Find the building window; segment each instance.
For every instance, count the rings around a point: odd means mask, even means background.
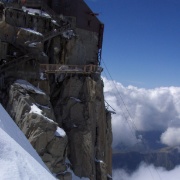
[[[90,28],[91,24],[91,20],[88,20],[88,25]]]

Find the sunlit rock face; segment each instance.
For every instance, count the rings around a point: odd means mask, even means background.
[[[51,103],[49,97],[44,92],[23,80],[17,80],[10,86],[9,93],[9,100],[7,105],[7,109],[9,113],[19,127],[24,133],[41,157],[42,159],[52,172],[57,174],[67,171],[67,166],[65,160],[67,154],[71,164],[71,167],[75,174],[80,177],[87,177],[91,179],[108,179],[111,174],[112,163],[111,156],[112,133],[111,126],[111,114],[105,109],[103,92],[103,81],[99,78],[81,77],[77,77],[65,78],[61,83],[57,84],[51,96]],[[70,173],[68,173],[64,176],[71,178]]]
[[[26,136],[27,138],[45,163],[52,172],[57,174],[62,173],[68,169],[65,163],[66,155],[67,144],[68,140],[66,134],[63,129],[61,129],[55,121],[55,117],[53,111],[49,98],[46,94],[26,81],[19,80],[12,84],[9,91],[9,101],[7,107],[9,113],[12,117],[16,123]]]

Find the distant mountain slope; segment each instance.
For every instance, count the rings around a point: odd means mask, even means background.
[[[141,163],[142,162],[146,162],[146,164],[153,164],[154,166],[167,168],[165,169],[170,170],[171,170],[176,166],[180,164],[180,157],[179,148],[177,147],[168,147],[160,143],[160,137],[162,133],[161,131],[147,131],[149,132],[138,131],[136,136],[141,135],[142,137],[142,142],[139,143],[134,145],[135,146],[128,147],[121,145],[117,146],[113,154],[113,169],[117,169],[122,168],[120,169],[125,169],[129,172],[131,172],[137,169]]]
[[[141,163],[142,162],[146,162],[146,164],[152,164],[155,166],[159,167],[163,167],[167,169],[167,170],[171,170],[176,166],[180,164],[180,153],[179,153],[177,148],[171,148],[167,149],[166,148],[153,152],[146,153],[134,152],[121,152],[113,154],[113,169],[119,169],[119,168],[127,170],[129,172],[131,172],[137,169]]]

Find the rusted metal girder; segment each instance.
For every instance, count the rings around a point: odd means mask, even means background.
[[[75,74],[90,74],[95,73],[99,74],[101,73],[103,69],[99,66],[95,65],[71,65],[55,64],[40,64],[40,71],[46,73],[53,73],[53,74],[57,73],[62,74],[60,73]]]

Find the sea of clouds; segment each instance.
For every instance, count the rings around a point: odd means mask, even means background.
[[[178,166],[174,169],[170,171],[166,171],[165,169],[161,168],[156,168],[152,165],[147,165],[143,163],[142,163],[138,170],[134,172],[131,174],[126,173],[124,170],[115,170],[113,173],[113,180],[179,180],[180,178],[180,166]]]
[[[123,144],[127,146],[132,146],[140,141],[142,137],[137,138],[136,131],[161,131],[162,133],[159,139],[160,143],[164,144],[171,147],[180,145],[180,87],[162,87],[151,89],[138,88],[133,86],[129,86],[125,87],[121,83],[103,78],[104,83],[104,87],[105,99],[113,108],[109,107],[110,112],[114,108],[117,114],[112,114],[113,141],[114,148],[119,144]],[[178,166],[174,169],[170,171],[166,171],[165,169],[161,168],[156,168],[152,165],[147,165],[142,163],[137,171],[130,174],[121,169],[113,171],[113,180],[168,180],[170,179],[175,180],[179,180],[180,176],[180,166]]]
[[[141,141],[141,136],[138,140],[135,135],[136,131],[161,131],[162,133],[159,140],[161,143],[170,146],[176,146],[180,145],[180,87],[161,87],[153,89],[149,89],[139,88],[133,86],[129,86],[125,87],[121,83],[103,78],[104,84],[104,88],[105,98],[108,103],[115,109],[116,113],[112,115],[113,141],[113,147],[115,147],[119,144],[123,144],[129,146],[131,146],[138,143],[138,141]],[[108,110],[112,110],[110,106]]]

